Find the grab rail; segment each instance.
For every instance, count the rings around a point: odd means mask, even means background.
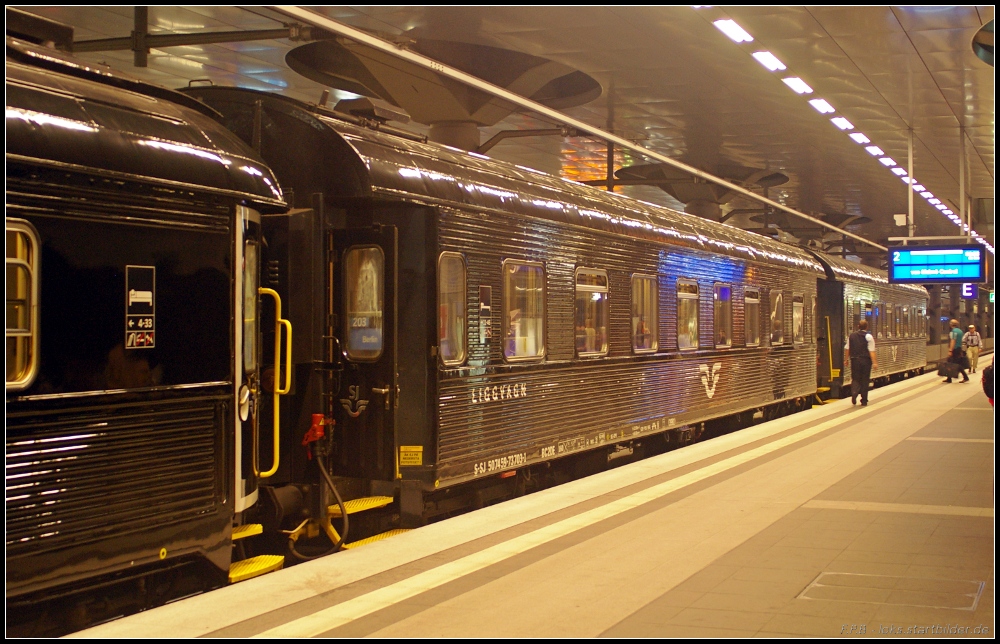
[[[257,471],[257,461],[255,453],[254,465],[255,473],[261,478],[267,478],[275,474],[279,468],[280,446],[280,433],[279,396],[289,394],[291,387],[292,326],[289,320],[281,319],[281,300],[279,294],[272,289],[261,287],[258,294],[272,296],[275,301],[275,339],[274,350],[275,358],[273,392],[273,447],[274,453],[272,466],[269,470],[262,472]],[[279,386],[281,372],[281,330],[283,326],[286,330],[285,359],[283,386]]]

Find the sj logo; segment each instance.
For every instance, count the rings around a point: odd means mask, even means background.
[[[897,352],[898,346],[894,345],[891,348],[892,361],[895,362],[897,357]]]
[[[721,363],[715,363],[711,368],[706,364],[698,365],[701,372],[701,380],[705,388],[707,397],[711,399],[714,395],[718,381],[720,377]]]
[[[356,419],[366,408],[368,404],[369,400],[360,400],[360,387],[352,384],[349,388],[349,399],[339,399],[343,407],[349,416]]]

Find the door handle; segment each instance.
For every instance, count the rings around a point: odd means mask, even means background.
[[[387,387],[379,388],[373,387],[371,392],[381,394],[385,397],[384,400],[385,410],[389,411],[390,407],[390,402],[389,397],[390,389],[387,385]]]

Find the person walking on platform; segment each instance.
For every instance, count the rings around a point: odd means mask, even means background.
[[[980,349],[982,342],[980,334],[978,333],[974,324],[969,326],[968,331],[963,335],[962,344],[963,353],[968,357],[970,368],[970,373],[975,373],[977,369],[978,360]]]
[[[861,319],[858,325],[858,330],[851,333],[845,346],[845,362],[849,360],[851,371],[851,394],[852,405],[856,405],[859,395],[862,407],[868,404],[868,394],[872,369],[878,368],[874,338],[868,331],[868,320]]]
[[[959,322],[955,319],[950,319],[949,361],[959,365],[959,372],[963,379],[961,382],[966,384],[970,380],[966,372],[963,364],[966,357],[962,349],[962,339],[964,334],[959,327]],[[943,382],[948,383],[952,383],[952,379],[949,375]]]

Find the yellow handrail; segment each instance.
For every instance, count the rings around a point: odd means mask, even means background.
[[[279,466],[280,446],[280,433],[279,396],[290,393],[291,383],[291,368],[292,326],[290,321],[281,318],[281,300],[279,294],[272,289],[261,287],[258,294],[272,296],[275,301],[275,342],[274,346],[275,360],[273,390],[273,465],[269,470],[262,472],[254,472],[261,478],[267,478],[274,475],[277,471]],[[284,385],[279,387],[281,371],[281,327],[286,328],[285,366],[284,373]]]

